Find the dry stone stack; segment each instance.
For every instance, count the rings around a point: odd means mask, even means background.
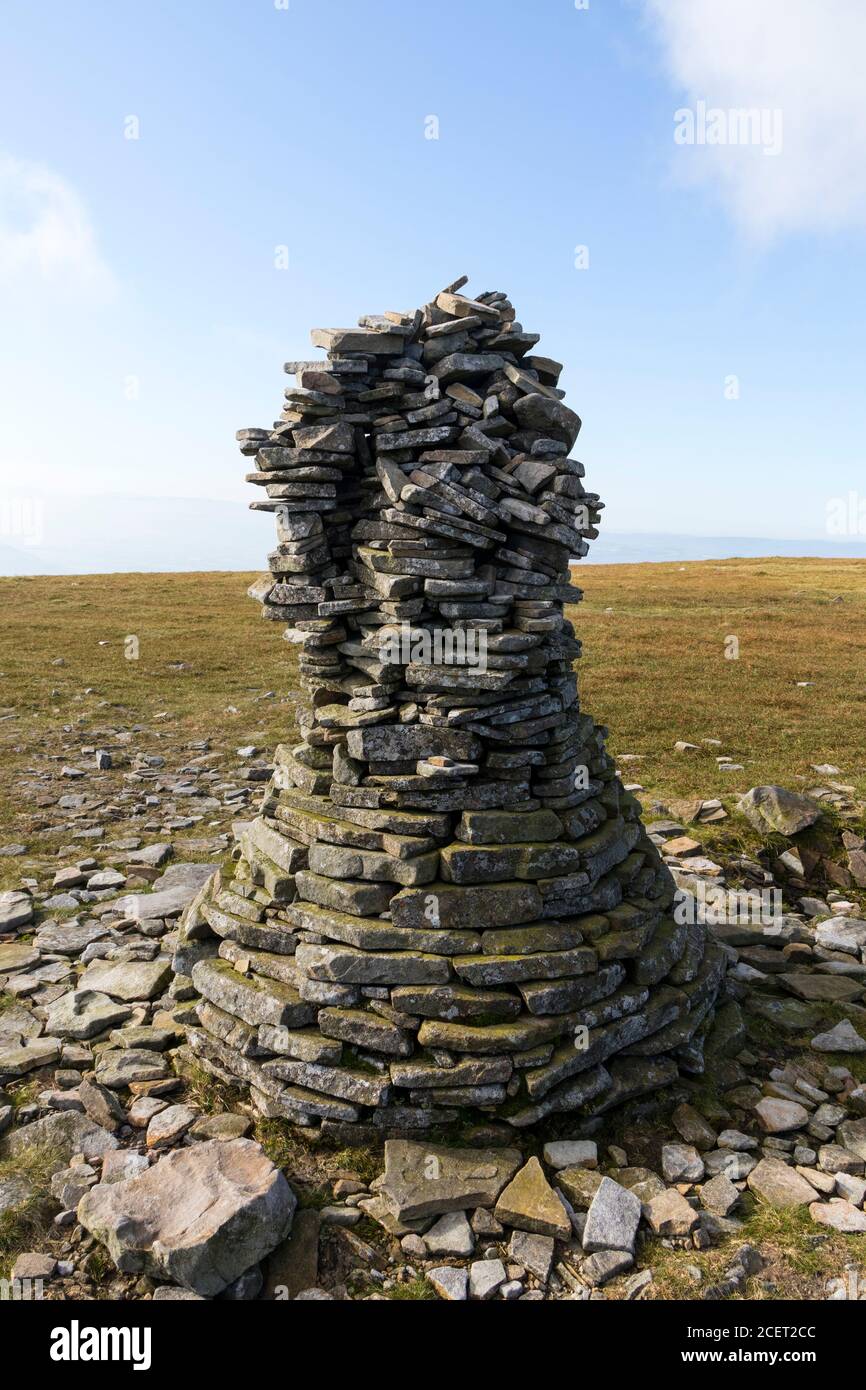
[[[253,507],[276,512],[277,546],[252,593],[297,647],[306,706],[299,711],[300,742],[279,747],[259,816],[239,828],[239,859],[207,885],[186,915],[175,965],[201,996],[191,1044],[206,1068],[248,1088],[259,1111],[307,1126],[370,1125],[387,1132],[441,1128],[479,1111],[523,1128],[561,1111],[594,1114],[697,1069],[723,971],[722,949],[673,913],[674,886],[605,750],[606,730],[580,708],[573,664],[581,649],[563,605],[579,603],[569,564],[586,553],[602,503],[583,486],[584,466],[570,455],[582,424],[557,387],[561,364],[534,352],[539,336],[524,331],[504,293],[464,297],[460,280],[416,312],[363,317],[358,328],[313,331],[326,360],[285,364],[295,379],[275,428],[240,430],[241,451],[256,462],[249,479],[264,495]]]

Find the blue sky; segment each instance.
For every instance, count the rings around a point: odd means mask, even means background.
[[[262,552],[272,543],[265,518],[240,518],[249,493],[234,430],[266,423],[278,414],[285,359],[316,355],[309,347],[309,328],[353,323],[360,314],[422,303],[463,272],[470,275],[470,291],[508,290],[524,325],[543,334],[540,350],[566,362],[562,384],[585,423],[576,452],[605,501],[611,530],[812,538],[826,534],[826,503],[859,488],[864,492],[864,229],[866,227],[866,99],[856,58],[866,38],[866,14],[859,0],[90,0],[89,3],[6,3],[0,122],[0,456],[3,494],[92,496],[92,516],[115,526],[107,495],[220,499],[237,504],[239,532],[255,520]],[[675,111],[700,103],[781,110],[785,144],[777,155],[758,147],[684,147],[674,143]],[[232,551],[229,529],[225,569],[247,562]],[[588,247],[589,267],[575,268],[575,247]],[[184,535],[167,536],[183,564]],[[287,247],[288,269],[277,268],[278,247]]]

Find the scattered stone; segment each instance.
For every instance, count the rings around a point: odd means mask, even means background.
[[[71,1110],[54,1112],[11,1131],[0,1142],[0,1157],[15,1157],[28,1148],[41,1149],[51,1157],[51,1173],[59,1171],[68,1164],[73,1155],[81,1154],[87,1161],[100,1157],[118,1146],[116,1137],[78,1111]]]
[[[55,1272],[57,1265],[56,1259],[44,1254],[35,1252],[21,1253],[14,1262],[11,1273],[12,1280],[38,1280],[47,1281],[51,1279]]]
[[[507,1148],[495,1150],[456,1149],[401,1140],[388,1140],[385,1145],[385,1174],[379,1186],[379,1193],[400,1221],[410,1221],[447,1212],[466,1210],[481,1206],[494,1206],[501,1192],[520,1167],[522,1155],[516,1150]]]
[[[652,1230],[658,1235],[664,1237],[689,1235],[700,1223],[700,1215],[675,1188],[670,1188],[652,1198],[646,1208],[646,1216]]]
[[[860,1053],[866,1052],[866,1039],[860,1036],[850,1019],[844,1019],[829,1030],[819,1034],[812,1038],[810,1046],[815,1050],[821,1052]]]
[[[486,1259],[475,1261],[471,1264],[469,1270],[469,1292],[470,1298],[485,1301],[491,1299],[506,1281],[507,1275],[503,1262],[498,1259]]]
[[[34,913],[33,902],[29,891],[23,890],[5,890],[0,893],[0,934],[14,932],[27,925],[33,920]]]
[[[519,1230],[514,1230],[510,1240],[508,1250],[509,1258],[516,1264],[523,1267],[538,1278],[545,1284],[548,1280],[555,1252],[555,1243],[553,1237]]]
[[[465,1257],[471,1255],[475,1246],[475,1239],[468,1220],[463,1211],[447,1213],[438,1219],[425,1235],[424,1244],[430,1255],[441,1256]]]
[[[573,1167],[592,1169],[598,1168],[598,1155],[597,1146],[594,1141],[557,1141],[544,1144],[543,1155],[545,1163],[556,1170]]]
[[[755,1107],[755,1113],[765,1131],[770,1134],[779,1134],[804,1127],[809,1121],[809,1114],[805,1107],[796,1102],[766,1096]]]
[[[571,1223],[561,1201],[548,1183],[538,1159],[533,1157],[522,1168],[499,1196],[494,1215],[502,1224],[536,1234],[567,1239],[571,1236]]]
[[[696,1148],[688,1144],[670,1143],[662,1146],[661,1160],[663,1176],[670,1183],[693,1183],[700,1182],[704,1175],[705,1165]]]
[[[808,1205],[816,1200],[817,1194],[813,1186],[800,1175],[783,1163],[770,1158],[763,1158],[749,1174],[747,1180],[748,1186],[760,1199],[776,1209]]]
[[[847,1200],[840,1198],[831,1198],[828,1203],[814,1202],[808,1208],[814,1222],[822,1224],[845,1234],[861,1234],[866,1232],[866,1212],[860,1210]]]
[[[619,1250],[602,1250],[590,1256],[582,1262],[580,1271],[583,1278],[591,1287],[601,1287],[611,1279],[627,1271],[633,1266],[634,1260],[632,1254]]]
[[[464,1268],[444,1266],[437,1266],[426,1270],[426,1278],[440,1297],[448,1301],[464,1301],[468,1298],[469,1282],[469,1272]]]
[[[728,1217],[739,1202],[741,1193],[726,1174],[721,1173],[704,1184],[701,1190],[701,1202],[705,1209],[721,1217]]]
[[[147,1127],[146,1142],[148,1149],[167,1148],[178,1142],[197,1118],[197,1112],[189,1106],[182,1104],[174,1104],[160,1110],[150,1121]]]
[[[763,833],[774,832],[789,838],[812,825],[818,820],[821,814],[821,808],[809,798],[777,786],[768,785],[753,788],[739,801],[738,808],[754,828]]]
[[[583,1238],[583,1249],[588,1255],[603,1250],[619,1250],[633,1254],[635,1238],[641,1217],[641,1202],[636,1195],[609,1178],[603,1176],[589,1206]]]

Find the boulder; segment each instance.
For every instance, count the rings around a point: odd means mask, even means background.
[[[777,1209],[808,1205],[817,1200],[818,1194],[808,1181],[788,1166],[777,1160],[763,1158],[748,1175],[747,1184],[760,1200]]]
[[[168,1279],[204,1296],[215,1296],[282,1242],[290,1230],[297,1201],[285,1178],[254,1141],[242,1139],[224,1142],[206,1141],[168,1154],[139,1176],[111,1184],[100,1183],[83,1198],[77,1211],[80,1223],[106,1246],[119,1270],[129,1273],[145,1273],[159,1279]]]
[[[839,1198],[831,1198],[828,1203],[814,1202],[809,1207],[810,1215],[814,1221],[846,1234],[866,1234],[866,1212],[860,1210],[847,1200]]]
[[[689,1235],[700,1223],[700,1215],[676,1188],[669,1188],[651,1199],[646,1209],[646,1216],[652,1230],[661,1237]]]
[[[778,786],[767,785],[752,788],[740,800],[737,807],[754,828],[763,833],[775,832],[789,838],[812,825],[818,820],[822,809],[810,798]]]
[[[113,1135],[79,1111],[69,1110],[53,1112],[27,1125],[17,1128],[5,1137],[0,1146],[0,1157],[17,1157],[30,1148],[42,1150],[57,1158],[51,1172],[56,1172],[67,1166],[73,1155],[80,1154],[87,1160],[101,1156],[117,1147],[117,1141]]]

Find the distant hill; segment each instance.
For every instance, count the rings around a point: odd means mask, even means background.
[[[587,563],[624,564],[646,562],[682,562],[732,558],[793,557],[866,559],[866,540],[837,542],[826,538],[791,539],[774,537],[718,537],[669,534],[621,533],[601,531],[599,539],[591,544]]]
[[[15,498],[0,517],[0,573],[8,576],[135,572],[167,572],[265,569],[267,553],[275,543],[273,520],[266,514],[249,512],[242,501],[164,497],[142,498],[113,495],[88,497],[53,495],[28,508],[26,497],[16,513]],[[605,532],[591,546],[588,563],[676,562],[738,557],[793,556],[866,559],[866,541],[796,540],[767,537],[724,537]]]
[[[13,575],[250,570],[266,569],[266,554],[275,545],[274,522],[270,515],[250,512],[242,502],[184,498],[142,498],[110,495],[90,497],[58,496],[44,498],[40,508],[25,513],[30,534],[19,537],[8,532],[16,527],[7,525],[0,534],[0,574]]]

